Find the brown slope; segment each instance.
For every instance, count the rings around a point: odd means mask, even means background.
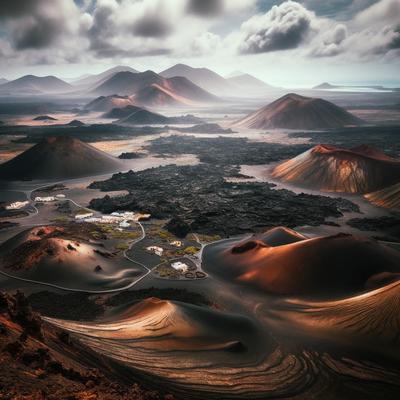
[[[7,180],[34,180],[74,178],[93,175],[115,171],[121,168],[122,163],[117,159],[108,154],[96,149],[90,145],[72,137],[58,136],[60,137],[49,137],[7,162],[0,166],[0,179]]]
[[[318,145],[294,158],[280,164],[273,171],[272,176],[283,181],[324,191],[359,193],[367,193],[395,183],[400,180],[400,160],[395,159],[377,150],[365,145],[351,149],[346,149],[328,145]]]
[[[290,300],[285,302],[284,309],[280,308],[279,318],[292,325],[290,329],[300,329],[308,334],[311,330],[313,335],[346,339],[354,346],[361,347],[367,346],[373,352],[382,352],[391,357],[400,358],[399,348],[400,338],[398,333],[400,329],[400,315],[398,311],[400,306],[400,282],[398,281],[360,295],[334,301],[312,302],[313,301]]]
[[[175,301],[161,300],[157,298],[147,298],[120,312],[109,316],[107,320],[90,323],[85,323],[57,320],[52,320],[56,325],[61,326],[75,333],[83,333],[89,336],[114,341],[131,341],[133,348],[138,347],[144,350],[183,351],[225,350],[239,347],[244,351],[253,345],[258,336],[256,328],[250,319],[237,315],[224,313],[206,308]]]
[[[374,192],[366,194],[365,196],[369,201],[378,206],[395,210],[400,210],[400,182],[395,184]]]
[[[133,97],[136,103],[147,106],[163,106],[192,105],[196,103],[182,96],[178,96],[174,93],[160,85],[156,84],[152,84],[144,88],[135,93]]]
[[[329,297],[362,291],[373,284],[378,285],[382,279],[400,279],[400,253],[377,242],[364,238],[350,235],[340,234],[334,236],[313,238],[287,244],[271,246],[260,240],[252,239],[224,247],[220,245],[210,252],[210,256],[206,256],[209,271],[225,279],[256,289],[279,295],[296,295]]]
[[[234,126],[258,129],[274,128],[295,129],[327,129],[336,128],[353,125],[360,125],[362,121],[342,108],[326,100],[306,97],[292,93],[284,96],[264,107],[236,122]]]

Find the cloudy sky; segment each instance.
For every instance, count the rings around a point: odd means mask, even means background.
[[[238,70],[248,72],[272,84],[291,86],[315,84],[325,80],[334,83],[373,83],[400,84],[400,0],[299,0],[295,1],[275,0],[0,0],[0,77],[12,78],[29,73],[40,75],[55,74],[61,77],[71,77],[98,72],[115,65],[127,65],[140,70],[152,69],[158,71],[180,62],[200,67],[206,66],[223,75]]]

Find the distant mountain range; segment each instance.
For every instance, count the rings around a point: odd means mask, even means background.
[[[293,93],[284,96],[238,121],[234,125],[239,127],[243,127],[257,129],[276,128],[291,129],[306,129],[308,130],[337,128],[347,126],[360,125],[363,121],[353,115],[344,109],[326,100],[301,96]]]
[[[179,77],[184,77],[188,79],[205,90],[206,90],[218,96],[232,94],[235,90],[235,86],[218,74],[206,68],[194,68],[184,64],[176,64],[176,65],[165,70],[159,73],[165,78]]]
[[[399,89],[397,88],[390,88],[380,85],[334,85],[327,82],[325,82],[313,87],[312,89],[317,90],[348,90],[346,91],[365,89],[383,91],[399,91]]]
[[[239,73],[238,75],[234,75],[226,79],[227,80],[244,91],[248,94],[253,94],[258,95],[256,94],[262,95],[260,94],[266,93],[272,89],[274,89],[274,87],[268,84],[249,74],[245,73]]]
[[[0,93],[17,94],[30,94],[53,93],[59,93],[71,91],[74,88],[70,84],[54,76],[39,77],[32,75],[27,75],[22,77],[4,84],[0,85]]]
[[[119,72],[130,72],[135,73],[140,72],[128,66],[116,66],[98,74],[89,74],[75,80],[72,80],[71,83],[75,86],[84,86],[90,88],[92,88],[99,85]]]
[[[168,78],[179,76],[185,77],[202,88],[218,96],[229,96],[234,97],[239,95],[262,94],[268,92],[273,87],[258,79],[251,75],[240,72],[236,72],[225,78],[218,74],[207,68],[194,68],[184,64],[176,64],[176,65],[161,72],[160,73],[161,76]]]
[[[164,106],[169,105],[192,105],[198,103],[207,103],[219,101],[220,97],[236,97],[256,95],[263,95],[273,88],[273,87],[247,73],[238,72],[226,78],[207,68],[196,68],[183,64],[178,64],[159,73],[152,71],[139,72],[128,66],[116,66],[98,74],[86,74],[75,79],[68,79],[68,82],[54,76],[41,77],[32,75],[27,75],[12,81],[0,77],[0,94],[11,95],[28,95],[73,93],[79,95],[85,95],[89,93],[106,96],[115,95],[123,96],[125,95],[134,96],[134,103],[142,105]]]
[[[150,70],[141,73],[123,72],[117,73],[95,88],[92,93],[108,96],[117,93],[120,95],[130,95],[136,105],[164,106],[171,105],[193,105],[197,103],[217,102],[218,98],[199,87],[185,77],[181,77],[165,78]]]

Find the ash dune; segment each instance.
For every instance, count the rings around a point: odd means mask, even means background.
[[[278,312],[281,320],[283,320],[288,324],[309,334],[310,330],[316,335],[322,335],[330,337],[336,341],[338,337],[345,338],[351,341],[353,346],[368,346],[374,352],[383,352],[392,357],[400,358],[399,350],[400,338],[398,334],[400,327],[400,315],[398,311],[400,306],[400,282],[394,282],[361,295],[334,301],[318,302],[306,302],[298,300],[288,300],[281,305]],[[277,313],[272,310],[272,314]],[[356,343],[353,338],[357,338]]]
[[[253,341],[259,339],[256,327],[250,319],[237,315],[224,314],[213,310],[180,302],[161,300],[157,298],[148,298],[126,308],[102,323],[84,324],[69,322],[64,323],[64,327],[74,332],[109,340],[126,341],[129,348],[129,341],[135,341],[132,345],[137,346],[140,342],[140,348],[156,350],[163,352],[178,351],[206,351],[210,350],[221,351],[246,351],[253,346]]]
[[[10,160],[5,163],[0,165],[0,179],[7,180],[37,180],[81,177],[116,171],[121,168],[122,164],[119,160],[77,139],[69,137],[60,136],[58,137],[49,137]]]
[[[373,286],[377,286],[390,279],[400,279],[400,253],[377,242],[366,238],[345,234],[307,239],[287,234],[281,235],[281,241],[275,240],[277,235],[267,231],[264,239],[260,236],[241,242],[234,242],[230,241],[208,246],[204,252],[204,270],[221,278],[272,294],[283,295],[293,295],[329,297],[359,292]]]
[[[15,94],[29,94],[52,93],[58,93],[72,91],[70,90],[74,88],[69,84],[54,76],[50,76],[40,77],[32,75],[27,75],[22,77],[6,83],[0,86],[0,92],[9,92]]]
[[[121,72],[114,75],[93,90],[93,93],[104,95],[111,95],[117,93],[120,95],[132,95],[136,105],[161,105],[184,104],[186,105],[207,102],[214,102],[219,101],[217,97],[207,92],[184,77],[179,77],[165,78],[152,71],[146,71],[141,73]]]
[[[127,96],[121,96],[114,94],[107,96],[102,96],[98,97],[85,105],[84,109],[92,111],[108,112],[115,108],[123,108],[129,106],[134,106],[134,102],[131,97]]]
[[[365,198],[375,205],[386,208],[396,210],[400,210],[400,182],[395,184],[374,192],[366,194]]]
[[[322,99],[305,97],[292,93],[290,93],[236,122],[233,126],[257,129],[279,128],[288,129],[305,129],[309,130],[338,128],[347,126],[360,125],[362,121],[344,109],[332,103]]]
[[[106,320],[89,323],[46,318],[48,323],[65,330],[82,345],[131,369],[133,375],[138,374],[150,380],[162,383],[162,387],[170,391],[179,398],[198,400],[203,399],[232,400],[237,399],[295,398],[304,399],[325,396],[327,386],[331,393],[338,371],[343,382],[350,378],[354,385],[343,385],[345,394],[359,394],[358,398],[365,398],[362,394],[371,389],[371,382],[386,383],[385,392],[392,393],[399,381],[398,376],[383,373],[379,366],[360,362],[354,365],[351,360],[336,359],[327,354],[322,357],[307,350],[292,353],[276,343],[274,339],[248,318],[173,301],[165,301],[153,298],[149,298],[110,316]],[[382,386],[372,392],[382,394]],[[344,398],[340,395],[327,398]]]
[[[272,176],[286,182],[294,183],[300,186],[315,188],[322,191],[357,193],[369,193],[400,181],[400,160],[388,156],[382,152],[368,146],[363,145],[350,149],[341,148],[330,145],[317,145],[304,153],[277,166],[272,172]]]
[[[21,278],[59,286],[64,288],[82,290],[107,290],[127,286],[132,280],[141,272],[133,267],[125,268],[121,267],[121,260],[101,247],[82,239],[81,235],[70,232],[68,228],[63,226],[42,226],[26,230],[3,243],[0,247],[0,255],[1,269],[8,274]]]
[[[278,348],[274,340],[259,329],[249,318],[174,301],[165,301],[153,298],[149,298],[112,316],[107,320],[94,323],[85,323],[46,318],[49,323],[66,330],[76,338],[85,346],[130,368],[133,372],[159,382],[180,398],[191,399],[233,399],[266,398],[273,392],[274,396],[289,396],[301,392],[313,382],[314,371],[306,355],[298,358]]]

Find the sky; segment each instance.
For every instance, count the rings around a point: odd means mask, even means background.
[[[177,63],[184,63],[196,67],[207,67],[224,76],[238,70],[249,73],[273,85],[299,87],[325,82],[354,84],[375,83],[400,86],[400,0],[145,0],[13,0],[0,2],[0,78],[14,79],[25,74],[54,75],[63,78],[71,78],[90,73],[97,73],[115,65],[128,65],[138,70],[150,69],[159,72]]]

